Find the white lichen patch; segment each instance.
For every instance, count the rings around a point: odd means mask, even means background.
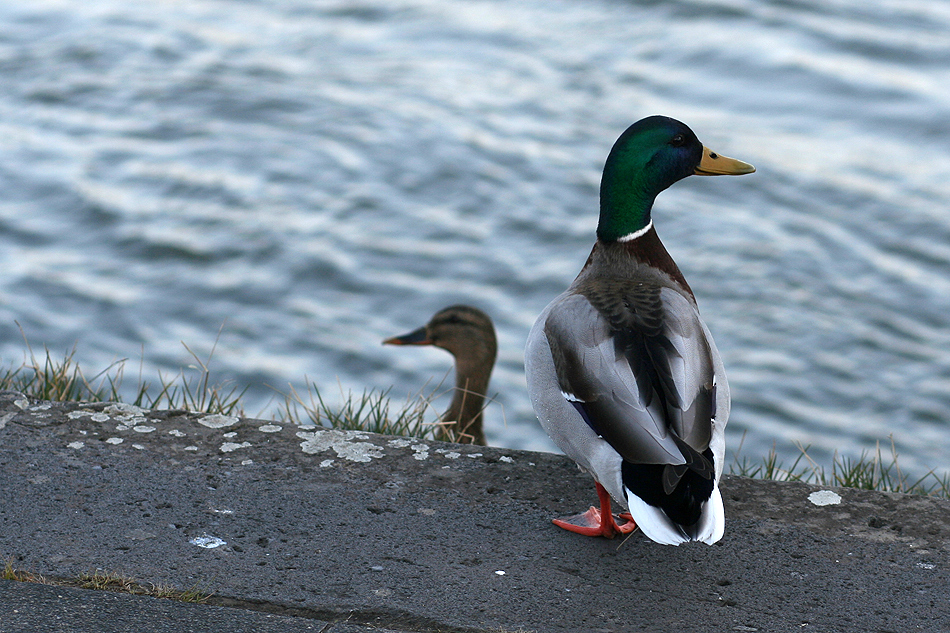
[[[50,409],[52,405],[51,403],[43,403],[30,407],[30,411],[44,411]]]
[[[205,533],[205,534],[194,538],[189,541],[189,543],[202,548],[211,549],[226,545],[225,541],[217,537]]]
[[[363,463],[369,462],[374,458],[381,458],[384,454],[382,448],[366,441],[352,441],[369,439],[365,432],[349,430],[345,431],[330,429],[325,429],[312,432],[299,431],[295,434],[304,441],[300,443],[303,453],[314,454],[333,449],[340,458]]]
[[[820,491],[815,491],[808,496],[808,500],[813,504],[817,506],[837,505],[841,503],[842,499],[837,493],[829,490],[822,490]]]
[[[222,437],[229,439],[233,438],[237,436],[237,432],[230,432],[222,434]]]
[[[514,463],[514,459],[508,456],[500,456],[499,461],[506,463]]]
[[[480,453],[472,453],[465,455],[470,458],[477,458],[482,456],[484,454]]]
[[[140,450],[144,450],[145,448],[145,446],[140,444],[132,444],[132,447],[135,449]]]
[[[247,448],[253,446],[248,442],[237,443],[231,442],[224,442],[220,448],[221,452],[229,453],[242,448]]]
[[[252,465],[254,463],[252,459],[246,459],[241,461],[241,465],[244,466]]]
[[[413,444],[413,440],[406,439],[402,438],[393,439],[388,442],[388,445],[394,448],[405,448]]]
[[[97,412],[90,415],[90,419],[95,422],[108,422],[112,418],[107,414],[101,412]]]
[[[125,431],[130,429],[131,427],[128,425],[122,424],[118,424],[115,429],[117,431]]]
[[[83,441],[75,441],[68,444],[67,445],[68,448],[75,449],[82,449],[85,445]]]
[[[221,414],[212,414],[198,419],[198,423],[209,428],[225,428],[238,422],[239,418],[235,416],[229,416]]]
[[[173,430],[168,431],[168,434],[173,436],[176,437],[185,437],[186,435],[187,434],[177,429],[173,429]]]
[[[458,459],[461,455],[460,453],[452,451],[448,451],[443,454],[446,459]]]
[[[91,411],[83,410],[75,410],[77,411],[72,411],[66,414],[67,418],[75,420],[85,416],[93,415]]]
[[[27,399],[23,398],[24,399],[19,399],[15,401],[14,400],[14,405],[23,410],[27,409],[29,406],[29,402]]]
[[[326,459],[321,462],[320,465],[321,468],[325,468],[329,467],[333,465],[335,461],[334,459]]]
[[[919,563],[916,563],[916,567],[927,570],[932,570],[936,568],[936,565],[932,563],[921,562],[917,562]]]
[[[258,428],[259,431],[265,433],[274,433],[282,431],[282,426],[278,425],[273,425],[267,424],[269,425],[263,425]]]
[[[133,426],[133,430],[140,433],[150,433],[155,431],[157,427],[141,425]]]
[[[128,417],[143,416],[147,415],[150,411],[128,403],[116,403],[108,406],[103,410],[104,413],[118,417]]]
[[[189,451],[198,451],[198,447],[193,445],[191,446],[186,447],[182,450]]]
[[[107,439],[106,438],[106,443],[113,445],[117,445],[123,443],[124,439],[123,438],[115,437],[111,437]]]
[[[424,444],[416,444],[411,447],[414,453],[413,458],[420,461],[425,460],[429,457],[429,446]]]

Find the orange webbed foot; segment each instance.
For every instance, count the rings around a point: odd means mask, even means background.
[[[597,483],[597,490],[601,505],[599,509],[592,506],[585,512],[561,519],[554,519],[552,523],[564,529],[587,536],[612,538],[618,534],[629,534],[638,528],[630,513],[623,513],[616,517],[611,513],[610,498],[608,494],[601,484]],[[618,524],[617,518],[624,520],[623,524]]]

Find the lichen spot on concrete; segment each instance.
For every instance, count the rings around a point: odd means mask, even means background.
[[[224,442],[220,448],[221,452],[229,453],[242,448],[247,448],[253,446],[248,442],[237,443],[231,442]]]
[[[225,541],[217,537],[205,533],[205,534],[194,538],[189,541],[189,543],[205,549],[211,549],[226,545]]]
[[[90,417],[92,421],[97,422],[107,422],[112,418],[108,414],[100,412],[96,412],[98,413],[93,413]]]
[[[146,415],[151,411],[128,403],[116,403],[110,405],[103,410],[106,414],[119,417],[141,417]]]
[[[335,461],[334,459],[324,459],[320,464],[320,468],[325,468],[329,467],[333,465]]]
[[[393,439],[388,442],[388,445],[394,448],[404,448],[409,446],[413,444],[413,440],[402,438],[396,438],[398,439]]]
[[[837,493],[829,490],[822,490],[820,491],[815,491],[808,496],[808,500],[813,504],[817,506],[837,505],[841,503],[842,499]]]
[[[140,433],[149,433],[153,432],[157,429],[153,426],[139,425],[133,427],[133,430]]]
[[[198,419],[199,423],[209,428],[225,428],[238,422],[239,418],[235,416],[229,416],[221,414],[212,414]]]
[[[501,456],[500,458],[499,456],[499,461],[506,463],[514,463],[514,459],[508,456]]]
[[[168,430],[168,434],[178,438],[187,436],[185,435],[187,434],[177,429],[173,429],[169,431]]]
[[[429,449],[428,445],[422,444],[416,444],[411,447],[414,453],[413,458],[420,461],[425,460],[429,457]]]
[[[278,425],[266,424],[268,425],[263,425],[258,428],[259,431],[265,433],[274,433],[282,431],[282,426]]]
[[[369,439],[366,433],[352,430],[344,431],[333,429],[325,429],[312,432],[299,431],[295,435],[304,440],[300,445],[304,453],[311,454],[320,453],[332,448],[340,458],[363,463],[369,462],[374,458],[380,458],[384,456],[383,448],[366,441],[352,441]]]
[[[67,413],[67,418],[75,420],[84,416],[88,416],[92,415],[92,412],[85,410],[78,410]]]
[[[106,443],[113,445],[117,445],[123,443],[124,439],[123,438],[115,437],[111,437],[107,439],[106,438]]]
[[[82,449],[85,445],[83,441],[75,441],[68,444],[67,447],[74,449]]]

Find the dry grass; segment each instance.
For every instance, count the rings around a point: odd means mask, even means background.
[[[151,584],[146,586],[127,576],[114,572],[95,571],[81,573],[77,578],[63,578],[53,579],[27,571],[15,568],[11,560],[6,561],[0,579],[96,590],[110,591],[155,597],[200,604],[206,603],[213,593],[200,588],[197,584],[188,589],[180,590],[164,584],[160,585]]]

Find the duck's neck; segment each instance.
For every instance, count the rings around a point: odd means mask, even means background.
[[[456,384],[452,401],[449,408],[442,417],[443,423],[447,423],[448,427],[456,436],[455,441],[463,443],[485,444],[482,415],[485,397],[490,379],[490,368],[486,371],[483,366],[467,366],[463,364],[456,364]]]
[[[692,297],[693,293],[681,271],[663,244],[651,222],[640,234],[629,239],[612,241],[597,240],[580,275],[596,263],[599,269],[609,274],[621,275],[624,264],[644,265],[664,273]]]
[[[613,241],[633,238],[629,236],[640,234],[646,231],[652,226],[651,211],[656,197],[663,188],[657,188],[643,170],[629,171],[620,157],[614,157],[612,153],[605,166],[600,189],[600,212],[597,230],[598,240]]]

